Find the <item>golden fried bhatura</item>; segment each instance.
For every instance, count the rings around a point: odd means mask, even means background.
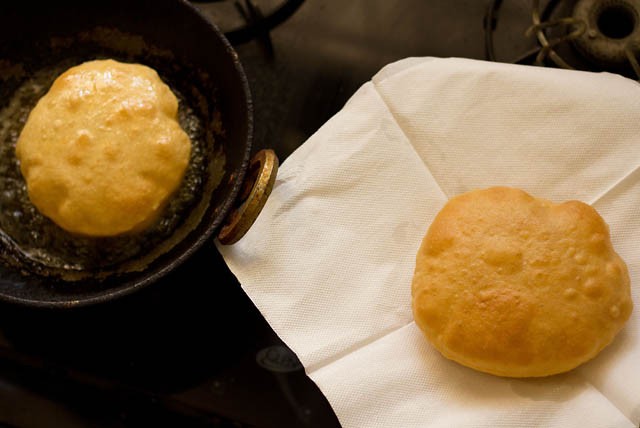
[[[139,64],[130,64],[109,60],[95,60],[72,67],[57,78],[46,95],[41,98],[30,114],[17,142],[16,151],[31,201],[40,212],[62,228],[74,234],[98,237],[113,236],[142,230],[158,219],[167,202],[180,185],[190,159],[191,141],[178,122],[178,102],[174,94],[153,69]]]

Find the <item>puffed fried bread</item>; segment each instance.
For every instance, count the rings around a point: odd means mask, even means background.
[[[94,60],[71,68],[59,76],[31,112],[16,144],[16,153],[27,187],[30,200],[40,212],[62,228],[75,234],[98,237],[111,236],[143,230],[157,219],[171,196],[179,187],[190,159],[191,141],[178,122],[178,102],[176,97],[153,69],[139,64],[130,64],[109,60]]]
[[[546,376],[568,371],[593,358],[614,339],[632,313],[629,274],[625,263],[612,247],[608,227],[594,208],[582,202],[570,201],[558,204],[534,197],[521,190],[507,187],[494,187],[470,192],[451,198],[434,219],[423,240],[417,256],[412,285],[412,306],[415,321],[432,345],[447,358],[479,371],[506,377],[531,377]]]

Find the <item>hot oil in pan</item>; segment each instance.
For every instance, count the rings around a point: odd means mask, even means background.
[[[192,141],[191,159],[181,186],[168,205],[164,214],[156,224],[143,232],[135,235],[104,238],[92,238],[76,236],[65,231],[40,213],[29,200],[25,182],[19,168],[19,163],[15,155],[16,142],[32,108],[47,91],[55,78],[79,61],[65,62],[36,72],[16,90],[8,105],[0,110],[0,239],[4,247],[3,252],[5,261],[21,264],[25,259],[41,273],[49,271],[88,272],[104,271],[117,268],[119,264],[146,255],[171,237],[197,202],[196,197],[203,189],[206,174],[211,174],[211,161],[206,154],[212,152],[213,138],[209,124],[202,121],[202,112],[198,112],[191,107],[183,94],[172,88],[179,101],[179,122]],[[224,159],[219,153],[213,161],[215,175],[222,176]],[[220,128],[219,123],[214,123],[213,128]]]

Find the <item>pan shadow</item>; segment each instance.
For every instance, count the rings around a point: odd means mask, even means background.
[[[0,313],[0,328],[7,342],[4,347],[74,370],[91,373],[107,379],[113,379],[159,392],[167,392],[185,389],[202,381],[230,363],[255,343],[256,335],[260,333],[260,314],[243,292],[212,243],[205,246],[179,268],[157,283],[139,292],[112,302],[74,309],[33,309],[3,304]]]

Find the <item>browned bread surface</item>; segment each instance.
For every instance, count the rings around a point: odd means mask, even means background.
[[[445,357],[477,370],[501,376],[516,377],[546,376],[570,370],[596,356],[621,330],[632,310],[629,275],[625,264],[612,247],[608,227],[594,208],[577,200],[557,204],[533,197],[521,190],[502,186],[469,192],[452,198],[437,215],[424,238],[417,256],[412,286],[412,303],[415,321],[429,340]]]

